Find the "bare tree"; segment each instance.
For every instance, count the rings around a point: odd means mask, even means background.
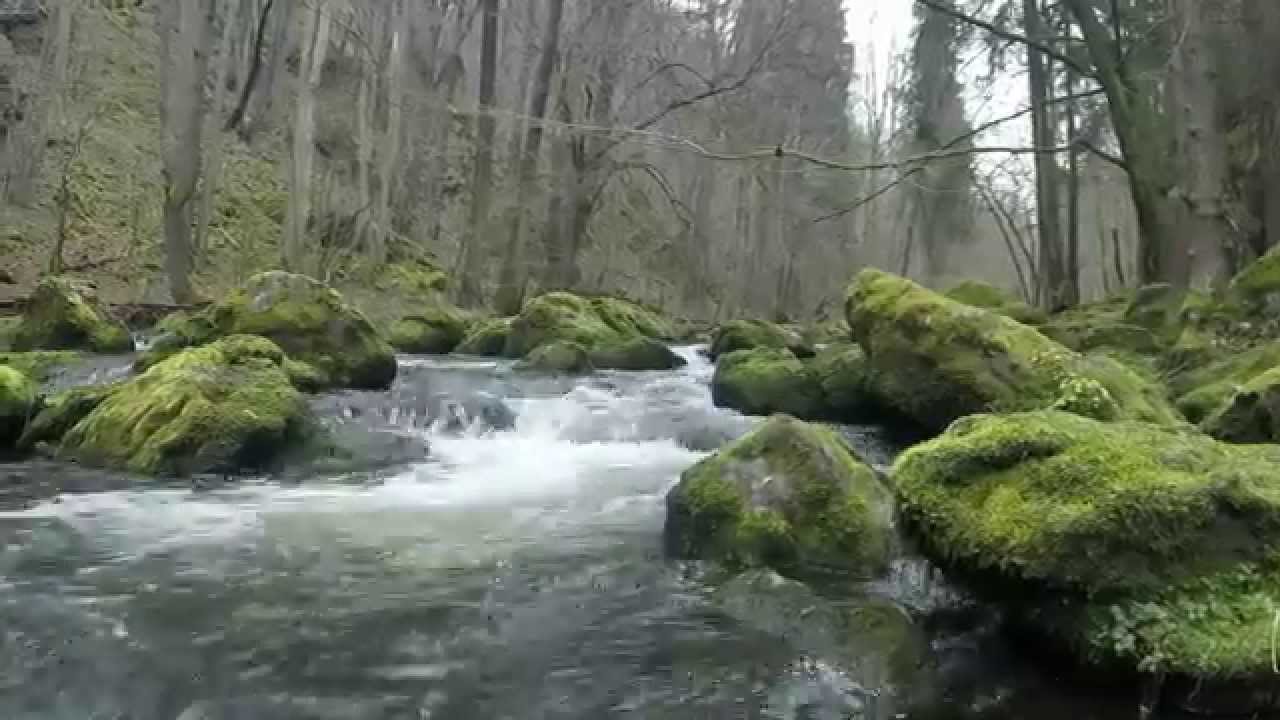
[[[475,305],[483,301],[484,258],[492,197],[495,127],[494,108],[500,0],[483,0],[483,19],[479,108],[475,149],[475,169],[472,189],[472,202],[467,239],[461,249],[459,298],[464,304]]]
[[[328,1],[324,0],[310,0],[306,8],[303,39],[304,43],[295,112],[292,145],[289,161],[289,187],[290,191],[282,249],[282,264],[288,269],[298,272],[307,272],[309,266],[306,239],[311,211],[311,179],[314,161],[315,95],[328,49],[331,20]]]
[[[161,4],[157,15],[158,29],[161,39],[162,85],[161,100],[162,148],[164,185],[165,262],[170,292],[175,302],[188,303],[195,300],[190,278],[194,265],[194,252],[192,236],[196,193],[201,171],[202,139],[207,107],[205,84],[212,31],[214,4],[211,0],[174,0]]]
[[[70,69],[71,44],[75,18],[80,6],[79,0],[63,0],[52,5],[43,44],[37,82],[40,87],[32,88],[35,100],[18,129],[9,135],[4,160],[4,171],[0,176],[0,199],[17,205],[30,206],[35,200],[37,178],[47,145],[48,134],[59,130],[65,121]]]

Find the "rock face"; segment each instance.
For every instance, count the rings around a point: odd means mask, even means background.
[[[603,369],[654,370],[672,369],[684,364],[684,360],[657,341],[670,338],[673,332],[666,322],[655,314],[629,302],[613,298],[585,298],[562,292],[554,292],[537,297],[526,304],[520,315],[513,320],[502,353],[510,357],[524,357],[543,345],[558,342],[576,343],[585,349],[595,367]]]
[[[1027,325],[1038,325],[1048,320],[1045,312],[1028,304],[1006,291],[980,281],[964,281],[946,292],[948,298],[967,305],[992,311]]]
[[[306,402],[293,385],[284,367],[286,357],[277,345],[259,336],[231,336],[198,348],[187,349],[151,367],[143,374],[105,390],[102,397],[81,400],[75,412],[89,411],[77,421],[72,413],[57,420],[57,424],[70,426],[56,450],[58,455],[88,464],[124,469],[146,475],[184,475],[202,472],[230,472],[267,467],[275,458],[307,436],[309,415]]]
[[[734,351],[759,348],[789,349],[798,357],[807,357],[813,355],[813,349],[797,334],[775,324],[759,320],[734,320],[719,326],[712,335],[708,354],[714,359]]]
[[[1046,411],[1005,416],[974,416],[956,423],[945,435],[905,452],[892,471],[903,515],[922,537],[927,551],[953,573],[1011,610],[1017,620],[1056,642],[1087,665],[1118,665],[1137,671],[1220,679],[1272,678],[1272,629],[1280,576],[1280,446],[1226,446],[1192,430],[1128,422],[1106,424],[1068,413]]]
[[[862,576],[873,576],[887,565],[891,543],[892,501],[890,491],[833,431],[776,414],[755,430],[682,474],[680,482],[668,495],[664,541],[669,555],[709,560],[733,567],[765,566],[787,573],[838,572]]]
[[[557,374],[587,374],[595,370],[587,353],[581,345],[571,342],[556,341],[539,346],[517,364],[516,369],[529,372],[541,372]]]
[[[470,323],[459,309],[443,304],[422,309],[393,323],[389,332],[389,341],[399,351],[408,353],[427,354],[449,354],[466,338]]]
[[[134,350],[134,343],[128,329],[121,323],[109,317],[98,304],[96,291],[91,284],[66,277],[54,276],[43,278],[33,292],[20,322],[11,340],[11,349],[15,351],[48,350],[80,350],[99,353],[126,353]]]
[[[503,355],[514,318],[497,318],[488,320],[482,320],[473,325],[469,332],[454,350],[455,353],[492,357]]]
[[[875,270],[865,270],[858,275],[847,296],[847,313],[854,336],[867,355],[871,383],[880,398],[927,429],[941,431],[956,419],[972,414],[1056,408],[1104,420],[1133,419],[1165,424],[1184,422],[1164,397],[1163,388],[1148,381],[1114,360],[1081,355],[1047,338],[1034,329],[994,313],[952,301],[900,277]]]
[[[240,334],[257,335],[270,339],[294,359],[315,369],[315,383],[326,386],[377,389],[389,386],[395,377],[397,368],[393,348],[363,314],[345,302],[340,294],[324,284],[305,276],[274,271],[256,275],[242,288],[197,314],[165,322],[144,367],[184,346],[201,345],[223,337]]]
[[[39,410],[40,399],[38,386],[24,374],[10,367],[0,365],[0,450],[14,447],[31,417]]]

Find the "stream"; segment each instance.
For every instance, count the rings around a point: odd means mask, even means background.
[[[388,392],[328,394],[313,401],[335,428],[367,438],[367,463],[305,469],[270,478],[163,483],[42,461],[0,464],[0,718],[7,720],[529,720],[623,718],[654,720],[906,718],[1101,719],[1136,717],[1137,699],[1089,693],[1040,671],[1001,642],[990,614],[951,589],[920,559],[904,555],[887,577],[855,592],[902,609],[921,645],[907,672],[886,673],[890,650],[873,637],[826,638],[824,643],[725,610],[702,570],[668,562],[660,554],[665,494],[685,469],[756,422],[712,405],[707,385],[713,368],[693,347],[681,348],[690,365],[667,373],[602,373],[574,380],[514,374],[509,362],[484,359],[403,357],[398,383]],[[877,428],[846,428],[851,443],[874,465],[891,463],[896,446]],[[62,387],[119,375],[129,360],[113,358],[54,380]],[[856,646],[858,664],[831,646]]]

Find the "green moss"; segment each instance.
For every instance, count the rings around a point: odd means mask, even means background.
[[[13,337],[16,333],[19,325],[21,321],[21,317],[0,317],[0,350],[9,350]]]
[[[726,354],[740,350],[759,348],[789,349],[799,357],[812,355],[812,348],[806,345],[799,336],[775,324],[760,320],[734,320],[717,327],[712,335],[709,354],[714,359]]]
[[[406,353],[445,354],[453,351],[465,338],[471,322],[461,310],[443,303],[417,310],[412,314],[398,320],[391,325],[388,333],[389,341],[396,349]]]
[[[49,400],[44,408],[29,423],[18,442],[18,448],[26,450],[31,449],[42,443],[58,443],[65,434],[98,406],[115,389],[113,385],[77,387],[64,391]]]
[[[14,447],[30,418],[39,410],[40,397],[38,385],[24,374],[13,368],[6,366],[0,366],[0,449]]]
[[[1081,352],[1105,349],[1112,349],[1144,355],[1156,355],[1163,350],[1164,346],[1152,331],[1142,326],[1122,322],[1106,321],[1097,323],[1086,321],[1069,321],[1054,319],[1042,325],[1040,329],[1043,334],[1069,348]]]
[[[1203,420],[1200,427],[1207,433],[1220,440],[1237,443],[1260,443],[1280,441],[1280,365],[1255,377],[1237,389]]]
[[[602,369],[633,371],[667,370],[682,367],[686,364],[685,360],[660,341],[646,337],[635,337],[619,343],[597,346],[590,351],[590,360],[595,367]]]
[[[582,346],[571,342],[556,341],[541,345],[516,364],[516,369],[521,371],[540,372],[559,374],[586,374],[594,370],[587,352]]]
[[[999,289],[989,284],[978,281],[965,281],[945,292],[946,297],[961,303],[995,312],[1027,325],[1037,325],[1047,321],[1047,316],[1045,312],[1026,303],[1007,291]]]
[[[892,471],[904,514],[925,539],[928,550],[947,567],[978,581],[978,586],[1080,653],[1082,660],[1118,659],[1139,670],[1156,659],[1162,669],[1191,674],[1264,670],[1256,641],[1236,643],[1275,616],[1251,598],[1263,584],[1275,588],[1274,580],[1244,582],[1245,593],[1219,582],[1253,566],[1273,563],[1280,546],[1280,488],[1274,480],[1280,468],[1280,448],[1229,446],[1192,431],[1129,422],[1106,424],[1059,411],[973,417],[958,422],[945,435],[905,452]],[[1127,615],[1138,608],[1159,621],[1144,638]],[[1220,633],[1215,651],[1204,653],[1210,631]],[[1156,636],[1182,635],[1176,642],[1153,642]]]
[[[1247,266],[1238,274],[1234,277],[1230,285],[1231,291],[1249,300],[1257,301],[1264,300],[1267,296],[1280,291],[1280,253],[1274,248],[1265,255]]]
[[[762,347],[735,351],[720,357],[711,384],[713,402],[718,406],[732,408],[749,415],[767,415],[780,412],[811,420],[821,419],[826,416],[827,406],[818,376],[788,350],[775,348]]]
[[[668,323],[649,311],[626,301],[613,298],[584,298],[570,293],[552,292],[530,300],[511,324],[502,354],[512,357],[523,357],[542,344],[559,341],[577,343],[589,352],[597,366],[634,365],[632,357],[643,359],[653,356],[646,348],[653,348],[655,343],[640,344],[642,340],[655,341],[672,336],[673,332]],[[672,367],[669,356],[663,367]]]
[[[1174,375],[1170,383],[1178,409],[1192,422],[1199,422],[1230,401],[1237,391],[1259,376],[1273,368],[1280,367],[1280,342],[1273,342],[1244,352],[1221,354],[1216,360]]]
[[[510,334],[513,318],[495,318],[481,321],[472,326],[471,330],[455,349],[455,353],[490,357],[502,355]]]
[[[0,353],[0,365],[6,365],[21,372],[37,382],[44,382],[50,379],[58,369],[75,364],[83,359],[78,352],[62,351],[34,351],[15,353]]]
[[[875,475],[832,430],[777,414],[746,436],[686,471],[667,499],[668,515],[665,533],[668,550],[676,555],[717,561],[732,567],[767,565],[785,573],[834,571],[865,575],[876,573],[887,564],[890,543],[891,497]]]
[[[103,353],[120,353],[133,351],[134,344],[131,336],[123,324],[109,317],[97,303],[96,290],[88,283],[61,276],[51,276],[42,279],[31,295],[18,328],[12,339],[11,346],[14,351],[47,350],[80,350]]]
[[[831,346],[819,351],[814,358],[804,361],[810,374],[816,379],[825,405],[824,413],[828,419],[846,423],[857,423],[881,421],[885,419],[881,410],[881,406],[871,390],[865,354],[857,345],[846,343]]]
[[[284,350],[290,358],[307,364],[331,386],[377,389],[390,385],[396,373],[394,350],[368,319],[328,286],[305,276],[275,271],[253,276],[246,285],[193,316],[179,316],[166,321],[164,339],[138,363],[143,370],[184,344],[198,345],[232,335],[255,335],[267,338]]]
[[[264,467],[288,447],[300,439],[307,427],[307,406],[283,369],[284,351],[261,337],[232,336],[203,347],[185,350],[153,366],[143,374],[117,386],[65,434],[58,454],[84,462],[153,475],[182,475],[200,472],[225,472]]]
[[[997,314],[952,301],[902,278],[874,270],[860,272],[849,292],[846,311],[856,339],[867,353],[870,376],[877,396],[926,428],[941,430],[957,418],[984,412],[1013,412],[1056,407],[1104,419],[1138,419],[1153,422],[1180,421],[1162,399],[1163,391],[1118,363],[1091,359],[1070,350],[1032,328]]]

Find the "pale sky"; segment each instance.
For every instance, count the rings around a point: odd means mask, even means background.
[[[873,59],[881,77],[894,56],[908,48],[913,21],[912,12],[914,0],[844,0],[847,8],[848,31],[855,48],[860,73]],[[967,58],[970,62],[962,73],[962,81],[966,86],[966,112],[971,123],[977,125],[999,116],[1010,114],[1026,105],[1025,78],[1011,77],[998,82],[990,92],[984,92],[977,84],[975,76],[986,67],[981,58]],[[1029,120],[1008,123],[986,134],[979,140],[985,144],[1023,144],[1029,136]]]

